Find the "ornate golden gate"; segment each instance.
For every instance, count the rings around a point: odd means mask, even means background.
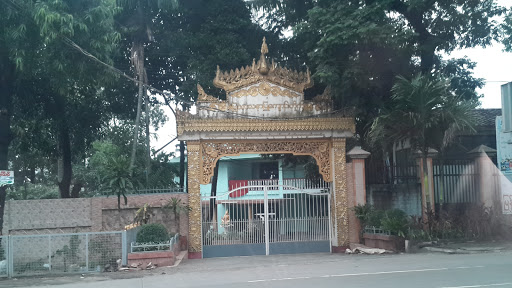
[[[309,101],[304,100],[303,90],[312,86],[309,71],[303,73],[289,70],[268,62],[265,55],[268,51],[265,40],[261,48],[262,53],[258,62],[234,71],[222,72],[218,69],[214,84],[227,92],[227,100],[221,100],[206,94],[199,85],[198,113],[194,115],[184,112],[178,112],[178,133],[179,139],[187,142],[189,204],[192,209],[189,215],[189,257],[194,258],[202,257],[201,226],[201,202],[200,185],[210,183],[215,165],[221,157],[239,155],[244,153],[261,154],[278,154],[291,153],[295,155],[310,155],[316,159],[322,177],[327,182],[332,182],[331,207],[332,246],[348,246],[348,215],[346,177],[345,138],[353,136],[355,128],[353,118],[338,114],[332,111],[329,89]]]

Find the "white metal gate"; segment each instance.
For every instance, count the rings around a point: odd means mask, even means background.
[[[202,234],[203,258],[217,257],[280,254],[323,252],[331,252],[330,193],[329,182],[321,188],[304,185],[296,186],[284,185],[280,180],[260,180],[262,185],[250,185],[237,187],[226,193],[215,196],[202,196]]]

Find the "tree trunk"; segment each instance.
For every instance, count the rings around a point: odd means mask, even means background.
[[[12,139],[12,133],[10,127],[12,103],[12,95],[14,88],[15,67],[12,62],[7,58],[7,52],[2,50],[0,56],[0,170],[8,170],[8,151],[10,143]],[[2,234],[4,217],[4,211],[6,196],[6,192],[7,186],[2,186],[0,189],[0,235]]]
[[[35,184],[36,182],[36,173],[34,165],[30,165],[32,166],[29,169],[29,176],[28,176],[32,184]]]
[[[75,183],[71,191],[71,198],[79,198],[80,196],[80,192],[83,187],[83,184],[81,183]]]
[[[135,162],[136,153],[138,141],[138,136],[140,124],[141,112],[142,100],[144,92],[144,87],[143,83],[144,77],[144,53],[143,42],[137,41],[133,42],[131,54],[133,64],[137,73],[138,83],[138,96],[137,113],[135,121],[135,128],[132,149],[130,164],[129,171],[130,169],[130,175],[132,175]]]
[[[150,138],[150,119],[149,115],[150,111],[149,102],[150,98],[146,90],[145,92],[145,118],[146,140],[146,187],[149,187],[149,176],[151,172],[151,157]]]
[[[434,43],[431,42],[435,41],[431,38],[433,37],[424,36],[424,38],[420,36],[419,43],[421,67],[421,72],[425,75],[430,75],[431,72],[434,66],[435,52],[436,47]]]
[[[60,125],[59,132],[59,143],[58,147],[61,158],[62,163],[61,170],[62,174],[58,184],[61,198],[70,198],[70,189],[72,177],[71,149],[70,137],[69,132],[67,125],[63,121]]]
[[[214,172],[211,185],[211,196],[212,198],[210,198],[210,216],[212,220],[212,221],[216,221],[213,218],[215,213],[214,212],[216,209],[216,198],[213,198],[213,197],[217,196],[217,188],[218,172],[220,160],[219,162],[218,160],[214,169]]]
[[[180,153],[180,157],[179,176],[179,186],[182,190],[184,188],[185,172],[185,146],[184,141],[180,141],[179,145]]]

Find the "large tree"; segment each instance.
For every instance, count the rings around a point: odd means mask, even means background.
[[[5,59],[17,67],[17,75],[15,80],[11,82],[15,87],[9,103],[17,109],[10,114],[19,117],[20,122],[31,118],[37,121],[50,121],[50,131],[39,131],[35,129],[32,133],[52,133],[56,142],[55,154],[61,159],[59,184],[61,196],[65,198],[71,196],[70,189],[72,174],[73,144],[78,151],[83,149],[102,121],[101,80],[109,80],[109,74],[98,79],[98,73],[102,74],[102,69],[89,60],[81,53],[70,46],[76,43],[101,59],[108,62],[110,54],[114,47],[118,37],[113,28],[114,5],[111,0],[90,1],[19,1],[9,8],[9,14],[7,19],[16,20],[3,27],[5,37],[2,41],[9,50]],[[27,106],[27,102],[34,105]]]
[[[474,79],[471,75],[474,64],[466,59],[446,62],[442,60],[442,55],[459,48],[487,45],[500,34],[499,17],[504,9],[497,6],[494,0],[478,1],[459,1],[437,0],[421,1],[405,0],[382,0],[340,1],[330,0],[308,1],[256,0],[251,2],[254,8],[265,13],[259,13],[269,24],[265,26],[280,32],[293,31],[293,35],[286,39],[288,49],[284,52],[292,53],[287,58],[295,58],[297,54],[308,55],[300,60],[309,63],[316,83],[333,86],[335,106],[339,108],[350,106],[356,106],[356,132],[359,137],[364,137],[372,121],[378,114],[380,109],[391,97],[391,88],[397,75],[411,76],[419,72],[426,74],[435,73],[443,73],[452,78],[451,84],[458,94],[464,92],[464,97],[477,101],[479,96],[474,89],[483,85],[481,79]],[[363,138],[360,144],[366,145]]]

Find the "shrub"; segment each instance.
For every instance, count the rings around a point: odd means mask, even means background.
[[[165,242],[170,240],[169,234],[167,230],[164,225],[157,223],[147,224],[142,226],[136,237],[136,243],[158,243]]]
[[[357,219],[360,220],[361,226],[363,227],[367,226],[368,221],[370,217],[374,210],[372,206],[368,204],[364,204],[364,205],[359,204],[357,205],[352,208],[354,212]]]
[[[367,225],[368,227],[372,227],[381,228],[382,224],[382,220],[384,216],[384,211],[380,210],[372,210],[372,211],[368,216]]]
[[[405,237],[409,227],[409,223],[407,214],[403,211],[399,209],[391,209],[385,211],[381,222],[383,230],[390,230],[391,234],[396,235],[401,237]]]

